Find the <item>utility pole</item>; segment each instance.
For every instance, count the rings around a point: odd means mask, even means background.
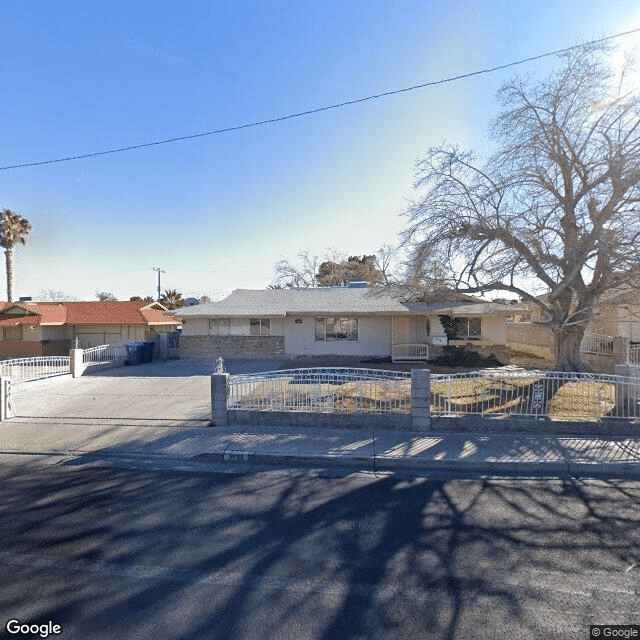
[[[161,269],[162,268],[155,268],[155,267],[151,269],[158,272],[158,302],[160,301],[161,293],[161,286],[160,281],[161,277],[161,273],[166,273],[166,271]]]

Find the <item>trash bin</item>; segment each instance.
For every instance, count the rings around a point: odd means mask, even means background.
[[[148,363],[152,362],[153,358],[153,351],[155,347],[155,342],[149,341],[144,343],[144,349],[143,362]]]
[[[134,343],[126,344],[125,346],[127,354],[127,364],[131,366],[136,366],[141,364],[144,362],[145,344],[147,344],[143,342],[141,343]]]

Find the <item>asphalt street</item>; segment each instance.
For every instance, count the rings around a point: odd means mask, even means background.
[[[0,460],[3,499],[0,508],[0,615],[3,631],[8,620],[62,625],[62,639],[257,639],[464,638],[588,639],[590,624],[639,624],[640,530],[638,526],[640,483],[633,481],[579,480],[571,478],[485,478],[441,473],[416,477],[388,474],[270,470],[248,473],[149,468],[75,465],[72,459],[52,467],[20,455]]]

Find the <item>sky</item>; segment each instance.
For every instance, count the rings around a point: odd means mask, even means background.
[[[322,2],[254,0],[79,2],[24,1],[0,6],[3,43],[0,59],[0,167],[88,154],[249,124],[500,65],[640,27],[640,4],[635,0],[501,0],[442,2],[431,0],[326,0]],[[306,249],[319,255],[330,249],[354,255],[373,254],[381,245],[395,243],[405,221],[402,215],[412,196],[415,162],[431,147],[446,141],[475,149],[481,157],[490,152],[489,122],[497,114],[496,90],[514,75],[546,76],[559,59],[552,57],[499,71],[265,125],[100,156],[0,171],[0,209],[9,208],[27,218],[33,227],[26,244],[15,249],[15,299],[52,290],[83,300],[95,300],[96,291],[109,291],[119,299],[157,294],[157,268],[162,268],[161,289],[176,289],[186,296],[221,298],[237,288],[263,288],[272,282],[274,263]],[[624,49],[640,44],[639,32],[616,41]]]

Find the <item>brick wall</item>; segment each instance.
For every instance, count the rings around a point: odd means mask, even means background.
[[[280,336],[197,336],[184,335],[180,337],[179,354],[180,359],[197,359],[204,358],[208,359],[220,357],[229,358],[245,358],[249,359],[260,358],[284,358],[284,337]]]

